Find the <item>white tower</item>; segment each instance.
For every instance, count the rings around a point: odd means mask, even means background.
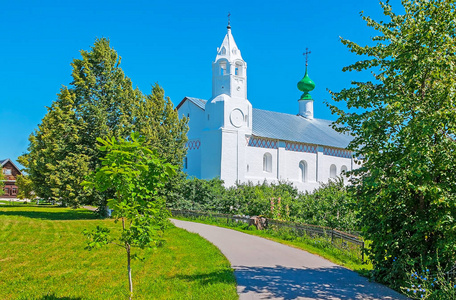
[[[241,52],[238,48],[231,33],[231,26],[227,25],[227,33],[222,43],[221,47],[217,48],[217,55],[215,60],[212,65],[212,99],[213,99],[220,95],[225,94],[233,98],[247,99],[247,74],[246,72],[247,66],[246,62],[242,59]]]
[[[202,158],[201,162],[202,178],[211,178],[218,177],[225,181],[225,185],[232,185],[237,180],[243,180],[245,176],[245,147],[246,135],[252,135],[252,105],[247,99],[247,64],[243,59],[231,33],[231,27],[228,22],[226,35],[221,45],[217,50],[216,60],[212,63],[212,96],[206,105],[206,122],[201,149]]]

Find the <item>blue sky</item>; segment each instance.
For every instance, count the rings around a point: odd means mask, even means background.
[[[254,108],[297,114],[300,94],[295,84],[304,76],[305,60],[302,54],[307,46],[312,53],[309,58],[309,75],[317,85],[313,93],[315,118],[336,120],[324,103],[331,100],[327,89],[338,91],[350,85],[350,81],[370,79],[369,74],[343,73],[342,68],[360,59],[351,53],[340,43],[339,36],[367,45],[376,32],[367,27],[359,15],[361,11],[377,20],[385,19],[377,0],[255,1],[136,1],[98,0],[60,1],[16,1],[3,1],[0,16],[0,142],[0,159],[9,158],[14,160],[27,150],[29,134],[35,130],[62,86],[71,83],[71,63],[74,58],[80,58],[79,49],[88,50],[98,36],[110,38],[111,45],[122,57],[122,69],[143,92],[148,93],[153,82],[160,84],[176,106],[186,96],[208,99],[211,95],[211,64],[226,33],[227,13],[231,13],[232,33],[247,65],[248,85],[248,97]],[[393,10],[399,13],[403,12],[399,0],[392,0]]]

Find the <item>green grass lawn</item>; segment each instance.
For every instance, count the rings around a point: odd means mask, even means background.
[[[92,212],[81,209],[76,210],[66,208],[17,205],[19,206],[1,205],[0,210],[0,299],[129,299],[126,263],[126,255],[124,249],[114,245],[91,251],[84,250],[86,239],[81,232],[85,229],[92,229],[99,225],[103,225],[115,230],[119,225],[110,220],[100,220],[95,218]],[[134,299],[237,299],[235,278],[229,263],[216,247],[197,235],[173,227],[166,232],[164,246],[152,252],[140,252],[146,260],[133,262]]]

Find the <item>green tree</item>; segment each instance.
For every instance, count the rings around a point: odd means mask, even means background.
[[[111,46],[108,39],[103,38],[96,40],[90,51],[81,50],[81,59],[75,59],[72,63],[72,81],[69,88],[65,88],[51,107],[36,131],[30,138],[30,145],[28,151],[21,160],[35,187],[38,196],[48,199],[60,199],[76,206],[82,203],[98,205],[101,213],[105,211],[107,198],[112,198],[110,191],[85,193],[80,187],[80,182],[85,175],[98,167],[103,154],[96,146],[96,137],[107,136],[118,138],[128,138],[132,130],[141,133],[150,148],[155,150],[170,163],[180,166],[185,155],[186,133],[188,129],[186,119],[179,120],[178,115],[169,98],[165,98],[163,89],[156,84],[152,88],[152,95],[144,95],[138,88],[134,89],[131,81],[120,68],[121,58]],[[168,184],[169,189],[162,189],[162,193],[166,195],[171,193],[175,179]],[[59,133],[59,126],[71,131],[70,135]],[[66,145],[70,141],[70,145],[56,152],[56,145]],[[60,121],[59,114],[64,115]],[[57,105],[60,110],[55,112]]]
[[[5,177],[3,173],[3,170],[1,170],[0,173],[0,192],[3,196],[4,191],[3,190],[5,183],[4,184]]]
[[[16,178],[16,184],[18,188],[17,198],[22,199],[32,199],[36,196],[35,195],[33,188],[33,184],[31,180],[28,175],[18,175]]]
[[[127,254],[127,266],[130,291],[130,300],[133,295],[133,286],[131,274],[131,258],[136,256],[131,253],[132,247],[147,248],[158,246],[161,242],[161,236],[170,215],[166,207],[164,198],[160,196],[159,191],[170,177],[174,175],[176,167],[168,163],[145,145],[145,139],[136,134],[131,135],[131,141],[113,138],[104,140],[100,138],[96,139],[102,144],[98,148],[106,156],[101,159],[102,165],[90,180],[84,183],[85,187],[92,188],[102,191],[112,190],[114,197],[108,200],[108,205],[113,211],[113,216],[117,223],[120,219],[122,227],[119,235],[111,234],[110,229],[99,227],[94,231],[85,230],[85,234],[90,238],[87,248],[89,250],[113,243],[124,248]]]
[[[372,240],[369,256],[373,263],[375,279],[398,287],[405,279],[407,270],[418,269],[422,254],[425,266],[434,271],[439,258],[443,268],[454,263],[456,256],[456,144],[455,140],[456,118],[455,102],[456,80],[455,76],[456,62],[456,16],[454,0],[401,0],[405,13],[401,15],[395,14],[388,2],[381,4],[384,13],[388,18],[388,22],[377,22],[363,15],[367,25],[379,31],[379,35],[371,39],[376,43],[372,46],[361,46],[343,38],[342,42],[355,54],[363,56],[363,60],[346,67],[343,71],[359,71],[371,69],[375,80],[364,82],[353,82],[353,86],[331,95],[335,101],[347,103],[347,113],[332,105],[332,111],[340,115],[334,127],[353,133],[354,139],[348,147],[364,159],[361,168],[353,172],[361,216],[361,223],[365,228],[366,238]]]
[[[88,173],[88,156],[84,153],[83,148],[80,144],[79,132],[83,131],[84,127],[82,120],[77,118],[74,109],[74,95],[66,88],[62,88],[57,100],[48,108],[48,112],[43,119],[37,130],[29,138],[30,143],[28,148],[28,152],[19,158],[19,162],[24,165],[29,178],[32,182],[34,191],[38,197],[48,200],[61,202],[64,205],[78,206],[87,196],[80,184]],[[73,171],[73,174],[68,174]]]

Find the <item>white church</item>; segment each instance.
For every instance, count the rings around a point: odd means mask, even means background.
[[[324,182],[356,167],[351,152],[345,149],[351,140],[349,135],[340,134],[331,128],[332,121],[314,118],[313,100],[309,93],[316,86],[306,72],[304,78],[298,82],[298,87],[303,93],[298,103],[296,115],[257,109],[253,108],[247,97],[247,64],[243,59],[228,25],[227,33],[212,65],[212,97],[208,100],[186,97],[176,107],[180,117],[189,117],[188,147],[187,155],[184,159],[184,170],[188,175],[203,179],[209,179],[218,177],[224,181],[226,186],[231,186],[238,182],[262,183],[265,179],[269,182],[286,181],[290,182],[301,191],[312,191]]]

